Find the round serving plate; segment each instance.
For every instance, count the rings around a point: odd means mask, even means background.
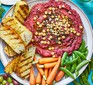
[[[14,5],[17,1],[21,1],[19,0],[0,0],[1,3],[5,5]]]
[[[88,48],[89,52],[87,56],[87,59],[90,60],[92,55],[93,40],[92,39],[92,25],[91,27],[90,23],[88,19],[82,10],[73,3],[72,2],[68,0],[64,0],[67,4],[71,6],[71,8],[76,10],[80,16],[84,27],[84,33],[83,37],[86,42],[86,44]],[[4,44],[3,40],[0,39],[0,48],[1,60],[4,66],[6,66],[9,62],[11,59],[10,60],[4,52],[4,50],[5,42]],[[65,85],[73,81],[73,79],[69,77],[67,78],[64,77],[61,81],[56,83],[55,85]],[[29,85],[29,81],[25,80],[24,80],[19,77],[14,73],[11,74],[13,78],[14,78],[18,81],[24,85]],[[31,1],[28,0],[28,3],[30,8],[34,5],[38,3],[44,3],[48,1],[49,0],[29,0]],[[12,16],[13,10],[14,10],[14,6],[13,5],[9,11],[8,11],[4,17],[4,18],[8,16]],[[80,74],[79,75],[84,71],[87,65],[83,67],[79,72]]]

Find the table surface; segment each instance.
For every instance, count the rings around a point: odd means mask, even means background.
[[[93,13],[91,14],[87,12],[85,7],[77,3],[76,0],[71,0],[71,1],[81,8],[85,13],[89,19],[91,23],[93,29]],[[8,11],[11,6],[6,5],[8,6],[5,5],[2,5],[4,8],[6,12],[2,15],[4,16],[7,11]],[[4,68],[1,62],[0,63],[0,75],[4,73]],[[92,81],[91,80],[91,75],[93,71],[91,71],[89,75],[88,80],[90,83],[90,85],[93,85]],[[70,85],[75,85],[73,83],[69,83],[71,84],[67,84]],[[93,12],[93,8],[90,7],[90,10],[91,8]],[[1,18],[0,21],[1,23]],[[93,4],[92,3],[92,5],[93,5]],[[78,78],[77,79],[78,81]]]

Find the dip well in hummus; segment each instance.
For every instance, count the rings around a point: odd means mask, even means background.
[[[72,8],[64,2],[61,1],[51,0],[45,3],[40,3],[33,6],[31,10],[30,14],[24,24],[33,34],[33,40],[32,38],[31,44],[32,44],[37,47],[37,53],[44,57],[56,57],[63,56],[61,55],[65,52],[68,52],[69,55],[72,54],[73,51],[78,49],[82,41],[83,29],[82,23],[79,15],[74,9],[70,9]]]

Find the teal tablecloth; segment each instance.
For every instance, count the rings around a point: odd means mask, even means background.
[[[91,23],[93,29],[93,14],[90,14],[86,12],[86,8],[85,8],[81,5],[80,5],[75,1],[77,0],[72,0],[72,2],[79,6],[82,10],[83,8],[84,13],[85,12]],[[4,68],[1,62],[0,63],[0,74],[3,74],[4,72]],[[91,85],[93,85],[92,81],[91,80],[91,76],[92,70],[89,75],[88,80],[89,81]],[[6,11],[7,12],[11,6],[2,5]],[[67,84],[69,85],[73,85],[73,83],[69,83],[71,84]],[[2,14],[5,15],[5,14],[6,13]],[[0,21],[1,23],[1,18]],[[93,5],[93,4],[92,3],[92,5]],[[91,9],[91,8],[90,7],[90,9]],[[78,80],[78,79],[77,78],[77,80]]]
[[[4,74],[4,68],[0,60],[0,74]],[[11,6],[2,5],[4,8],[5,9],[5,13],[2,15],[4,16],[7,11],[8,11]],[[1,23],[1,18],[0,21]]]

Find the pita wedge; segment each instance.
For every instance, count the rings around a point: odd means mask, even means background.
[[[25,46],[22,40],[18,34],[17,34],[15,30],[14,30],[9,26],[1,26],[0,31],[0,35],[1,39],[3,39],[15,52],[19,54],[25,50]]]
[[[32,62],[35,55],[35,53],[36,47],[31,46],[29,47],[28,48],[24,53],[23,52],[20,58],[19,64],[18,64],[16,72],[18,75],[19,76],[22,78],[26,79],[29,78],[30,70],[31,66],[32,66],[31,62]]]
[[[32,38],[32,32],[31,32],[23,25],[17,20],[16,19],[11,17],[6,17],[8,18],[4,18],[2,21],[2,25],[7,25],[13,28],[19,35],[23,41],[25,45],[28,45],[30,42]]]
[[[8,56],[10,58],[15,56],[16,55],[18,54],[13,50],[12,49],[9,45],[6,45],[4,49],[4,51]]]
[[[13,16],[14,17],[21,23],[23,24],[25,19],[26,19],[29,14],[29,9],[28,4],[24,1],[20,1],[18,2],[17,2],[14,9]]]

